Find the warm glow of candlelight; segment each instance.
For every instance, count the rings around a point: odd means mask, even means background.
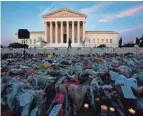
[[[131,108],[130,110],[129,108],[129,112],[132,114],[135,114],[137,112]]]
[[[100,101],[100,98],[97,98],[94,100],[99,101]]]
[[[84,105],[84,108],[88,108],[89,106],[86,102]]]
[[[101,105],[101,110],[103,111],[107,111],[107,106],[105,105]]]
[[[113,112],[115,112],[115,109],[112,107],[110,107],[110,111]]]

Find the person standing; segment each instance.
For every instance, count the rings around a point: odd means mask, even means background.
[[[136,39],[136,46],[135,44],[136,52],[136,56],[138,56],[139,51],[139,47],[140,41],[137,37]]]
[[[122,45],[122,38],[120,38],[119,42],[119,46],[121,49]]]
[[[139,45],[140,41],[137,37],[136,40],[136,45]]]
[[[71,45],[71,39],[69,37],[68,45],[68,49],[71,48],[72,48]]]
[[[143,47],[143,34],[142,37],[141,36],[139,46]]]

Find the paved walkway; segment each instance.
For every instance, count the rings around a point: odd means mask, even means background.
[[[67,48],[60,48],[56,49],[54,48],[46,48],[48,49],[40,48],[29,48],[25,50],[29,53],[35,53],[33,54],[40,53],[52,53],[63,54],[67,54],[67,52],[71,54],[86,54],[90,53],[94,54],[99,53],[97,54],[110,53],[116,53],[120,54],[124,53],[128,53],[128,52],[136,54],[136,53],[141,54],[139,53],[143,53],[143,48],[139,48],[137,51],[136,48],[132,47],[134,48],[113,48],[115,49],[111,48],[103,48],[105,49],[99,48],[75,48],[69,49],[69,51],[67,51]],[[11,50],[7,48],[3,48],[5,49],[1,49],[1,52],[2,54],[7,53],[21,53],[23,52],[23,48],[17,49],[13,49]]]

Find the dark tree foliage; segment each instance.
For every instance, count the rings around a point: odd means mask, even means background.
[[[134,47],[135,44],[126,44],[121,47]]]
[[[107,46],[104,44],[99,45],[97,48],[103,48]]]
[[[24,44],[26,45],[18,43],[12,43],[10,44],[9,44],[8,48],[28,48],[28,45]]]
[[[3,45],[1,45],[1,48],[3,48]]]

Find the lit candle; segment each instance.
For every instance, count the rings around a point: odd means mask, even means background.
[[[89,106],[86,102],[84,105],[84,109],[85,107],[87,109]]]
[[[129,108],[129,112],[131,115],[135,115],[136,111],[131,108],[130,110]]]
[[[112,107],[110,107],[110,111],[113,112],[115,112],[115,109]]]
[[[114,116],[115,114],[115,109],[112,107],[110,107],[110,116]]]
[[[101,115],[107,115],[107,106],[105,105],[101,105]]]
[[[100,102],[100,98],[96,98],[95,100],[96,102]]]

